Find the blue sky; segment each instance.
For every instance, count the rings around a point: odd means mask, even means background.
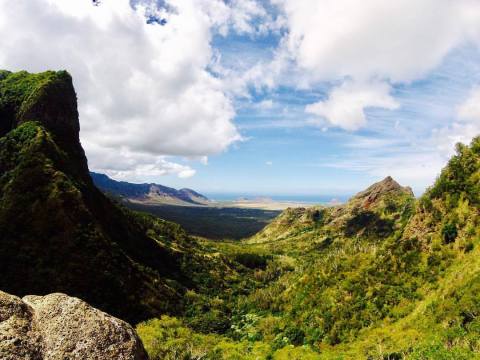
[[[324,99],[328,96],[328,85],[322,85],[309,90],[299,90],[292,87],[283,87],[252,96],[250,100],[239,100],[235,121],[246,141],[238,143],[220,155],[210,157],[207,166],[200,165],[198,172],[194,177],[187,179],[171,178],[169,184],[176,186],[191,186],[210,192],[224,192],[279,195],[286,194],[303,194],[308,195],[351,194],[390,174],[387,167],[379,166],[377,171],[372,163],[385,161],[395,166],[396,155],[408,162],[416,163],[419,154],[434,153],[421,159],[428,175],[419,177],[404,175],[403,185],[412,186],[417,194],[421,194],[427,185],[431,184],[441,167],[452,153],[448,151],[442,153],[430,140],[433,129],[444,129],[456,120],[456,109],[468,96],[471,88],[480,82],[480,51],[471,45],[451,52],[440,65],[431,71],[426,77],[408,84],[393,85],[393,93],[401,104],[398,110],[367,109],[367,117],[371,127],[352,132],[334,128],[323,129],[307,124],[309,116],[303,111],[307,104]],[[261,107],[262,101],[270,100],[274,103],[271,108]],[[219,45],[221,52],[225,39]],[[226,51],[232,51],[228,44]],[[246,39],[245,44],[252,43]]]
[[[418,196],[430,185],[453,152],[455,141],[469,142],[480,130],[480,3],[472,0],[407,0],[387,2],[383,0],[182,0],[103,0],[95,7],[90,0],[0,0],[0,31],[7,31],[20,22],[24,25],[10,36],[0,39],[0,67],[13,70],[42,71],[48,69],[66,69],[71,72],[78,95],[82,141],[92,170],[106,173],[116,179],[137,182],[155,182],[175,187],[190,187],[202,192],[260,195],[350,195],[391,174],[403,185],[411,185]]]
[[[368,128],[351,131],[330,127],[328,123],[321,127],[309,124],[310,116],[304,110],[308,104],[327,99],[329,91],[333,86],[331,81],[320,82],[308,89],[299,89],[293,84],[283,85],[270,89],[250,89],[249,98],[236,99],[237,112],[235,122],[245,140],[236,144],[221,154],[210,157],[207,166],[200,166],[196,175],[187,179],[169,178],[168,184],[179,187],[187,186],[213,193],[244,193],[256,195],[350,195],[392,173],[404,186],[412,186],[416,194],[420,195],[434,180],[436,176],[452,154],[454,141],[447,139],[441,145],[432,140],[432,134],[436,131],[452,134],[449,127],[458,120],[457,110],[480,81],[480,52],[476,44],[467,43],[455,47],[444,56],[439,63],[419,78],[409,82],[393,83],[391,93],[400,104],[399,109],[366,108],[365,113],[369,124]],[[212,43],[227,67],[252,66],[259,61],[269,61],[282,38],[278,33],[257,37],[232,35],[227,37],[217,36]],[[462,134],[458,140],[467,141],[476,133]],[[416,174],[417,165],[425,170]]]

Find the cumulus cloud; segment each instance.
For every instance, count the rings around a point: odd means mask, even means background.
[[[414,80],[424,75],[439,63],[448,52],[460,43],[467,40],[478,40],[480,13],[480,3],[472,0],[408,0],[396,1],[370,0],[361,1],[351,0],[273,0],[287,15],[289,32],[286,44],[297,59],[298,64],[322,80],[348,76],[360,79],[369,78],[373,75],[390,79],[395,82]]]
[[[188,166],[175,163],[168,161],[163,158],[156,158],[154,161],[147,164],[136,164],[133,170],[129,169],[124,171],[114,170],[110,168],[100,170],[112,177],[116,178],[116,179],[141,182],[148,181],[149,178],[153,180],[161,176],[170,175],[176,175],[180,178],[189,178],[195,175],[196,171]]]
[[[244,33],[250,34],[263,31],[263,29],[255,27],[253,20],[266,17],[267,13],[263,6],[257,2],[253,0],[231,0],[229,10],[230,16],[230,21],[233,28],[236,32],[241,34]]]
[[[306,108],[306,112],[317,116],[328,121],[332,125],[351,131],[359,129],[366,124],[366,120],[365,109],[371,107],[379,107],[392,110],[398,108],[399,104],[394,100],[390,94],[390,86],[386,83],[380,82],[358,83],[350,81],[346,81],[340,86],[333,89],[327,100],[308,105]],[[313,123],[324,124],[314,119]]]
[[[112,152],[131,167],[122,171],[137,171],[141,164],[134,161],[139,158],[150,157],[152,171],[175,173],[183,177],[194,173],[170,166],[165,156],[203,157],[223,151],[231,144],[242,139],[233,121],[235,113],[231,98],[225,93],[222,81],[207,70],[212,58],[211,38],[213,29],[230,23],[240,30],[247,31],[249,18],[262,11],[245,5],[241,15],[233,15],[232,9],[219,0],[170,0],[165,2],[171,11],[160,9],[158,15],[166,18],[166,26],[157,23],[147,24],[145,16],[151,14],[153,1],[144,1],[133,8],[128,0],[103,0],[99,6],[93,6],[91,1],[67,0],[22,0],[14,1],[0,0],[0,33],[5,34],[0,39],[0,68],[15,70],[23,69],[35,72],[51,69],[67,69],[73,76],[78,95],[81,120],[81,136],[92,168],[106,170],[115,167],[102,161]]]
[[[180,164],[170,161],[167,156],[162,156],[146,153],[132,151],[127,147],[120,147],[114,151],[107,151],[100,145],[93,143],[88,144],[89,151],[89,155],[95,159],[95,170],[106,174],[117,179],[135,182],[157,181],[158,177],[168,175],[174,175],[180,178],[188,178],[194,176],[196,171],[188,165]]]
[[[457,119],[449,126],[434,130],[432,137],[438,151],[447,157],[451,156],[454,151],[454,144],[459,143],[469,144],[473,136],[478,136],[480,133],[480,87],[475,87],[470,92],[465,100],[458,105],[456,113]]]
[[[281,42],[277,57],[273,62],[282,64],[284,69],[288,69],[290,74],[295,74],[290,67],[291,62],[295,65],[298,83],[304,86],[313,86],[319,82],[332,81],[350,81],[362,83],[368,83],[372,81],[386,81],[381,87],[386,88],[388,83],[407,83],[425,76],[440,63],[449,52],[465,43],[478,43],[480,38],[480,2],[472,0],[408,0],[396,1],[372,0],[359,1],[353,0],[272,0],[285,15],[287,32]],[[308,106],[307,110],[318,112],[332,123],[349,130],[355,130],[366,124],[363,109],[369,106],[368,101],[363,108],[359,105],[361,95],[345,94],[343,85],[332,90],[329,99],[338,98],[342,93],[343,107],[352,109],[340,109],[337,101],[322,102]],[[382,99],[371,106],[394,108],[392,100],[383,89],[379,92]],[[339,119],[338,115],[346,116],[346,120]]]
[[[472,89],[467,99],[459,106],[457,111],[458,117],[462,122],[472,122],[480,125],[480,87],[476,87]]]

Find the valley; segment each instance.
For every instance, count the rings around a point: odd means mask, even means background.
[[[480,360],[480,0],[0,0],[0,360]]]
[[[469,145],[457,144],[456,151],[435,182],[419,199],[415,198],[411,189],[401,185],[388,175],[342,204],[287,208],[280,213],[269,210],[206,206],[198,203],[209,200],[189,189],[177,190],[149,184],[140,188],[127,186],[139,199],[148,195],[176,197],[194,206],[173,206],[134,202],[126,203],[122,197],[106,195],[94,185],[79,137],[79,122],[75,92],[70,74],[64,71],[37,74],[2,71],[0,77],[0,287],[3,292],[0,317],[15,303],[28,310],[30,296],[64,292],[135,326],[146,353],[138,341],[131,344],[139,359],[181,359],[472,359],[480,357],[480,138],[474,138]],[[11,324],[10,316],[0,324],[0,358],[18,359],[18,346],[12,347],[1,324]]]
[[[280,213],[280,211],[259,209],[255,208],[241,208],[231,205],[226,207],[220,206],[198,206],[192,207],[160,204],[154,205],[132,202],[128,202],[123,204],[130,209],[151,214],[160,218],[180,224],[189,234],[212,239],[228,239],[239,240],[253,235],[262,229]]]
[[[151,214],[163,219],[180,224],[191,235],[214,239],[240,239],[250,237],[261,230],[282,211],[290,207],[312,207],[313,203],[303,203],[296,201],[275,200],[265,197],[241,197],[234,200],[213,200],[191,189],[182,189],[178,190],[158,184],[136,184],[123,181],[116,181],[103,174],[90,172],[96,186],[108,196],[130,209]]]

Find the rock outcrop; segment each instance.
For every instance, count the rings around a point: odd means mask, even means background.
[[[100,311],[90,306],[80,299],[57,293],[44,296],[27,296],[22,299],[0,291],[0,359],[9,360],[71,360],[75,359],[130,360],[142,360],[148,358],[140,340],[132,327],[125,322]]]
[[[370,186],[365,190],[360,192],[353,197],[350,201],[350,203],[355,203],[365,209],[368,209],[375,206],[380,201],[388,197],[396,197],[401,196],[414,197],[413,190],[409,187],[403,187],[391,177],[387,176],[386,178],[379,182],[375,183]]]

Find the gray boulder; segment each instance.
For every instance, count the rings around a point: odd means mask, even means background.
[[[100,311],[92,307],[80,299],[57,293],[44,296],[27,296],[22,299],[0,291],[0,359],[9,360],[72,360],[89,359],[142,360],[148,358],[140,340],[132,327],[125,322]]]

